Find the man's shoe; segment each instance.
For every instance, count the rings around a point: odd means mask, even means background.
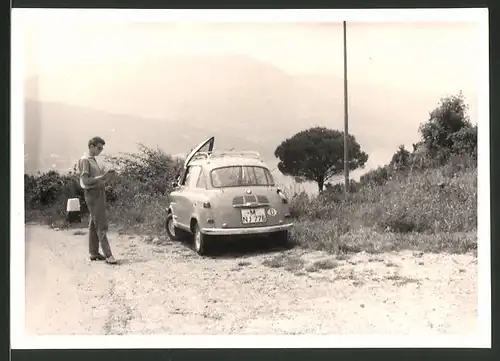
[[[117,263],[116,259],[112,256],[111,256],[106,259],[106,263],[111,264],[115,264]]]
[[[93,261],[99,261],[106,260],[106,257],[101,254],[96,254],[98,255],[94,255],[90,256],[90,260]]]

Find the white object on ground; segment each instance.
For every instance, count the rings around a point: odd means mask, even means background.
[[[69,198],[67,202],[67,221],[70,223],[80,223],[81,221],[81,211],[80,200],[77,198]]]

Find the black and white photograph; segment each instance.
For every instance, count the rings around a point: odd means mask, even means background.
[[[12,186],[11,287],[12,347],[19,348],[237,347],[346,347],[391,346],[416,347],[491,347],[490,305],[488,15],[485,9],[437,10],[172,10],[12,9]]]

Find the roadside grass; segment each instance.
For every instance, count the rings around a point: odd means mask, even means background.
[[[149,235],[161,236],[166,235],[166,227],[165,223],[166,219],[168,203],[167,197],[149,197],[143,194],[139,194],[128,201],[118,203],[109,208],[108,213],[108,217],[110,222],[120,227],[120,232],[129,234],[142,235],[146,234]]]
[[[25,223],[32,223],[43,224],[49,226],[53,228],[64,229],[70,229],[87,228],[88,224],[88,218],[86,214],[82,215],[82,223],[69,224],[66,220],[66,212],[65,208],[57,205],[53,205],[49,207],[42,207],[33,209],[25,208]]]
[[[305,260],[299,256],[295,255],[282,254],[278,254],[272,258],[264,260],[262,263],[265,266],[272,268],[282,268],[287,271],[297,273],[303,273],[304,271],[310,273],[314,272],[318,272],[322,270],[328,270],[333,269],[339,266],[339,264],[336,260],[328,259],[323,259],[317,260],[309,264]]]
[[[145,195],[130,199],[128,202],[111,204],[108,208],[107,216],[110,226],[117,229],[119,234],[142,235],[166,235],[165,226],[167,200],[159,198],[150,199]],[[25,223],[31,222],[48,225],[53,228],[63,229],[80,228],[87,228],[89,220],[87,212],[82,213],[82,223],[69,224],[66,220],[66,212],[64,202],[52,206],[34,209],[27,208],[25,214]]]
[[[297,246],[318,250],[323,250],[340,255],[360,252],[375,253],[408,250],[432,252],[464,253],[477,251],[477,168],[468,168],[451,174],[447,166],[398,177],[381,186],[368,186],[355,193],[349,194],[347,201],[341,196],[325,192],[320,197],[310,198],[303,193],[292,200],[292,210],[295,217],[295,225],[291,233],[292,240]]]
[[[317,250],[323,250],[331,253],[345,255],[353,253],[365,252],[374,254],[388,252],[412,250],[435,253],[443,252],[452,253],[460,253],[475,252],[477,248],[477,233],[473,231],[469,232],[441,233],[434,234],[412,233],[402,233],[382,232],[368,228],[360,228],[356,230],[351,230],[343,234],[335,234],[334,224],[320,220],[316,221],[300,221],[296,223],[291,236],[294,243],[301,247]]]
[[[318,268],[318,269],[323,270],[333,269],[339,266],[339,263],[333,260],[329,259],[325,259],[323,260],[319,260],[314,262],[313,265]]]
[[[304,261],[300,257],[287,255],[285,254],[280,254],[273,258],[264,260],[262,263],[265,266],[272,268],[283,268],[288,271],[292,272],[301,270],[304,265]]]

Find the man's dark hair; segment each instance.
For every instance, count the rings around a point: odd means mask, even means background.
[[[105,140],[102,138],[98,136],[91,138],[88,143],[88,147],[90,148],[91,146],[102,145],[104,146],[105,144]]]

